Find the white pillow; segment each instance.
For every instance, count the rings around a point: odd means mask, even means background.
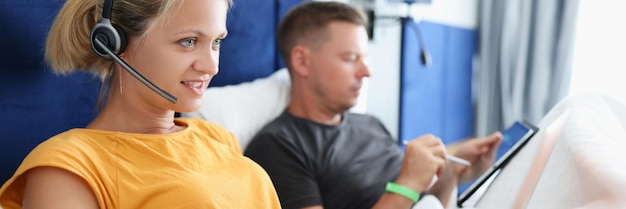
[[[243,151],[253,136],[265,125],[282,113],[286,107],[289,100],[289,93],[291,84],[289,74],[286,68],[283,68],[266,77],[235,85],[231,85],[219,87],[211,87],[207,89],[203,96],[203,102],[198,111],[189,113],[182,113],[181,117],[190,117],[199,118],[216,123],[222,126],[233,133],[238,140]]]

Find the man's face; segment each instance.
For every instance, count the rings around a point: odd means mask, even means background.
[[[362,81],[363,77],[370,77],[370,72],[367,63],[368,38],[367,33],[364,27],[352,23],[336,21],[329,24],[327,28],[331,38],[325,42],[320,46],[316,46],[312,52],[310,57],[311,61],[311,84],[320,103],[335,112],[345,112],[355,105],[362,85]]]

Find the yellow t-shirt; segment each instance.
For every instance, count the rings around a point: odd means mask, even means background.
[[[20,208],[23,200],[25,181],[21,176],[30,169],[41,166],[51,166],[67,170],[79,176],[89,184],[102,209],[107,208],[216,208],[233,209],[280,208],[280,204],[270,178],[262,168],[242,154],[241,149],[232,134],[217,125],[197,119],[176,119],[176,124],[188,126],[184,131],[167,134],[138,134],[86,129],[73,129],[55,136],[36,147],[24,160],[14,175],[0,188],[0,205],[5,209]]]

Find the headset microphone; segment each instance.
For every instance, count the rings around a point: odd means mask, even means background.
[[[172,103],[176,103],[177,102],[177,98],[169,93],[163,90],[148,80],[140,74],[124,61],[118,56],[105,46],[100,39],[102,38],[100,37],[96,37],[94,41],[100,47],[115,61],[137,79],[145,85],[154,91],[158,94],[166,99]]]
[[[120,65],[138,80],[164,98],[173,103],[177,103],[177,98],[153,84],[120,58],[118,55],[125,51],[126,45],[126,40],[124,31],[119,27],[111,22],[111,16],[113,4],[113,0],[105,0],[103,6],[102,18],[99,23],[95,25],[91,32],[90,36],[92,48],[97,55],[104,58],[111,58]]]

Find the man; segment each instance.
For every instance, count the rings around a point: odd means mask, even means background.
[[[280,51],[291,76],[291,99],[286,111],[262,129],[253,139],[244,153],[258,163],[268,172],[278,193],[283,208],[331,208],[409,208],[417,201],[419,194],[428,191],[445,204],[449,201],[455,188],[460,181],[468,180],[485,170],[493,161],[496,149],[501,141],[501,136],[497,133],[482,140],[470,140],[460,145],[455,155],[473,162],[469,169],[460,165],[447,164],[445,159],[446,151],[440,139],[429,134],[407,143],[404,153],[397,145],[380,121],[371,116],[346,112],[355,105],[363,78],[371,75],[366,63],[368,40],[366,31],[367,19],[362,12],[346,4],[334,2],[320,2],[314,1],[301,4],[288,12],[278,28],[278,42]],[[439,176],[439,181],[429,189],[434,175]]]

